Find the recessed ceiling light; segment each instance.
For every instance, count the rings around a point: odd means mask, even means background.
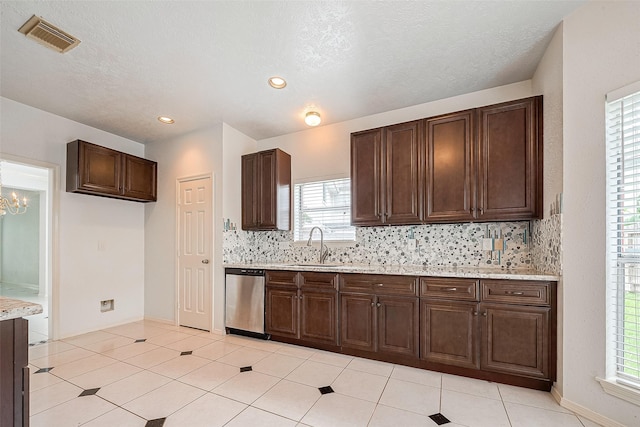
[[[306,113],[305,118],[305,123],[309,126],[318,126],[321,122],[321,117],[319,113],[314,111],[310,111]]]
[[[270,86],[276,89],[281,89],[285,87],[287,83],[286,82],[283,78],[276,76],[275,76],[268,79],[268,82]]]
[[[168,124],[173,124],[175,123],[174,119],[173,119],[169,117],[163,116],[159,116],[158,119],[161,123]]]

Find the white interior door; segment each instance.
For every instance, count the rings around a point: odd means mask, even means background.
[[[180,325],[211,331],[212,307],[211,300],[212,290],[211,281],[213,264],[211,263],[212,245],[212,201],[212,186],[210,177],[196,179],[179,182],[178,210],[179,214],[178,234],[179,244],[179,299],[178,316]]]

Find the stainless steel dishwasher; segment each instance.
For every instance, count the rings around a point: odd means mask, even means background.
[[[261,269],[227,268],[225,272],[225,327],[227,332],[266,338],[265,329],[265,271]]]

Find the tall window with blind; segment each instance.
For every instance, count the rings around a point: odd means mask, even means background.
[[[619,384],[640,389],[640,85],[636,84],[607,96],[607,222],[608,291],[607,300],[609,346],[608,350],[610,371],[607,375]]]
[[[296,184],[294,188],[294,241],[307,240],[312,227],[317,226],[323,230],[325,241],[355,241],[355,227],[350,226],[350,178]]]

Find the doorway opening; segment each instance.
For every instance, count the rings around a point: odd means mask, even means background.
[[[29,344],[43,343],[55,337],[53,325],[56,317],[52,315],[53,299],[53,231],[54,183],[58,167],[35,163],[31,164],[28,160],[1,159],[0,170],[2,174],[2,196],[10,199],[13,192],[27,199],[28,208],[24,213],[14,215],[10,213],[0,217],[0,296],[38,303],[43,307],[43,313],[27,317],[29,324]]]

